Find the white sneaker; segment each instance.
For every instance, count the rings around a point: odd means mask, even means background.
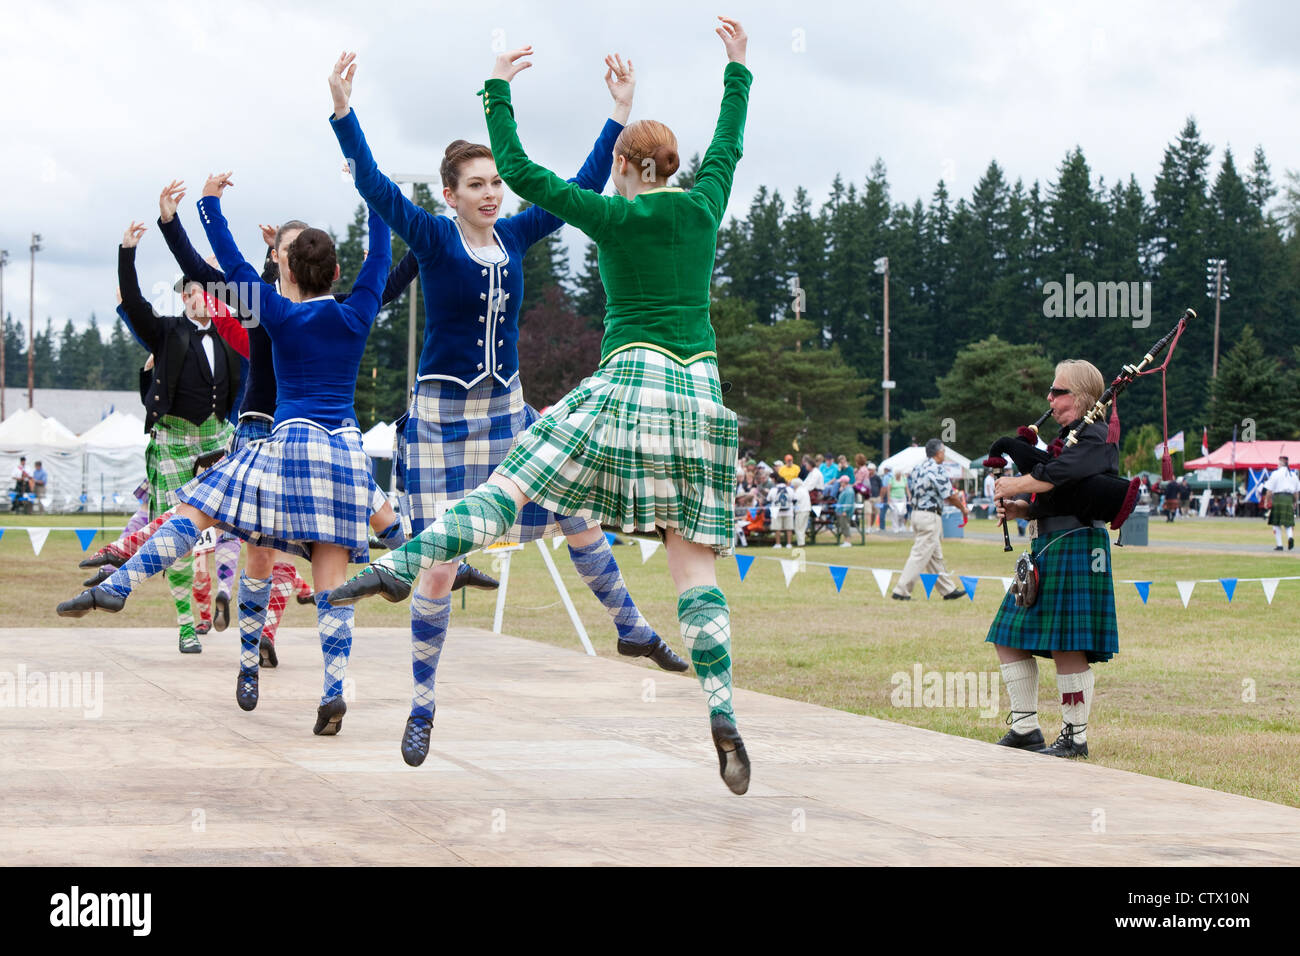
[[[853,546],[852,543],[846,540],[847,541],[842,541],[839,545],[839,547],[844,548],[849,548]]]
[[[788,549],[792,548],[792,545],[788,542],[783,545],[784,548]]]
[[[781,547],[781,543],[777,542],[772,545],[773,549],[777,549]]]

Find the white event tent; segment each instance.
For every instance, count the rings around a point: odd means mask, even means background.
[[[40,460],[49,476],[43,503],[48,511],[100,510],[101,502],[105,510],[132,510],[137,506],[131,493],[145,478],[145,449],[148,439],[143,430],[142,419],[115,411],[79,437],[58,421],[33,409],[20,409],[0,423],[0,465],[9,491],[8,476],[20,456],[26,456],[29,471]]]
[[[885,467],[890,467],[895,474],[907,474],[926,458],[924,447],[914,445],[901,451],[880,463],[877,473],[882,474]],[[950,479],[959,480],[972,475],[971,461],[945,445],[945,457],[944,468]]]

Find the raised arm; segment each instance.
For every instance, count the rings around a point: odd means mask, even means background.
[[[369,230],[368,253],[362,265],[347,301],[347,305],[356,313],[366,328],[370,326],[381,306],[381,300],[391,261],[391,244],[390,231],[384,220],[372,205],[369,209]]]
[[[352,173],[357,190],[370,206],[377,211],[388,225],[414,249],[425,250],[435,244],[434,216],[408,199],[394,182],[380,172],[370,151],[350,103],[353,78],[356,72],[355,53],[344,53],[336,63],[328,80],[335,109],[330,122]]]
[[[140,291],[135,264],[136,246],[147,228],[143,224],[133,222],[125,231],[122,243],[119,248],[118,279],[120,303],[135,336],[151,351],[155,351],[162,338],[163,326],[161,319]]]
[[[747,36],[737,21],[719,17],[723,24],[716,31],[723,40],[729,61],[724,71],[724,92],[718,120],[713,138],[703,157],[691,193],[704,196],[717,221],[721,223],[729,198],[736,166],[743,153],[743,136],[752,75],[744,64]]]
[[[185,196],[184,182],[175,180],[162,190],[159,203],[160,207],[159,227],[171,253],[185,276],[199,281],[205,285],[222,282],[224,278],[220,270],[208,264],[191,244],[176,214],[179,203]]]
[[[599,195],[574,183],[565,182],[548,170],[532,162],[525,153],[518,137],[510,94],[510,79],[531,64],[518,61],[532,49],[524,48],[499,57],[495,75],[485,83],[482,95],[492,151],[501,177],[517,195],[578,228],[593,238],[598,238],[607,220],[608,202]],[[604,168],[607,179],[609,166],[608,162]]]
[[[398,298],[414,279],[418,273],[418,265],[413,252],[408,250],[405,255],[389,273],[381,297],[381,307],[385,306]]]
[[[228,223],[221,211],[220,198],[225,188],[233,184],[225,173],[209,177],[198,205],[201,220],[210,245],[223,271],[225,282],[241,284],[240,300],[250,304],[262,323],[270,329],[282,318],[289,303],[271,286],[261,280],[257,273],[241,254],[231,235]]]

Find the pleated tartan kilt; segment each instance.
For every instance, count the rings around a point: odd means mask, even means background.
[[[1287,493],[1275,493],[1272,498],[1272,505],[1267,523],[1271,526],[1293,527],[1295,523],[1295,495]]]
[[[685,539],[712,547],[720,554],[730,553],[734,539],[733,494],[738,442],[737,417],[723,405],[716,361],[710,358],[684,365],[658,350],[637,347],[616,354],[523,433],[499,470],[522,486],[533,500],[561,513],[588,516],[601,523],[637,533],[672,528]]]
[[[1060,532],[1033,538],[1031,549],[1040,575],[1038,599],[1031,608],[1019,608],[1008,590],[990,628],[985,641],[1004,646],[1019,648],[1040,656],[1050,656],[1052,651],[1082,651],[1090,662],[1107,662],[1118,650],[1118,642],[1109,538],[1105,528],[1088,528]],[[1103,570],[1093,571],[1094,563],[1105,566]],[[1104,552],[1104,557],[1094,557],[1094,551]]]
[[[273,425],[272,420],[258,416],[250,416],[239,419],[227,454],[232,455],[251,443],[269,438]],[[387,503],[387,497],[370,473],[370,511],[375,514]]]
[[[194,477],[196,459],[203,455],[222,450],[229,444],[234,429],[228,421],[212,416],[198,425],[178,416],[163,415],[156,423],[146,450],[146,469],[150,495],[149,505],[151,519],[176,506],[178,502],[176,492]]]
[[[508,454],[518,435],[539,419],[538,412],[526,403],[517,377],[509,387],[489,378],[468,389],[451,382],[430,379],[417,383],[411,408],[396,424],[395,466],[399,484],[404,490],[403,509],[411,525],[411,535],[420,533],[449,507],[484,482]],[[590,520],[564,517],[531,502],[521,509],[515,525],[501,541],[521,543],[557,534],[574,535],[593,526]]]
[[[316,424],[299,419],[280,423],[266,439],[253,440],[181,489],[177,499],[212,517],[225,530],[254,545],[272,547],[293,555],[310,558],[311,544],[316,541],[347,547],[354,563],[368,562],[367,520],[373,485],[359,430],[352,426],[332,432]]]

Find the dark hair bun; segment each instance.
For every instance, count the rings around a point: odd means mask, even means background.
[[[306,228],[296,237],[287,250],[289,268],[303,294],[312,297],[328,293],[333,283],[338,263],[334,244],[328,233],[316,228]]]

